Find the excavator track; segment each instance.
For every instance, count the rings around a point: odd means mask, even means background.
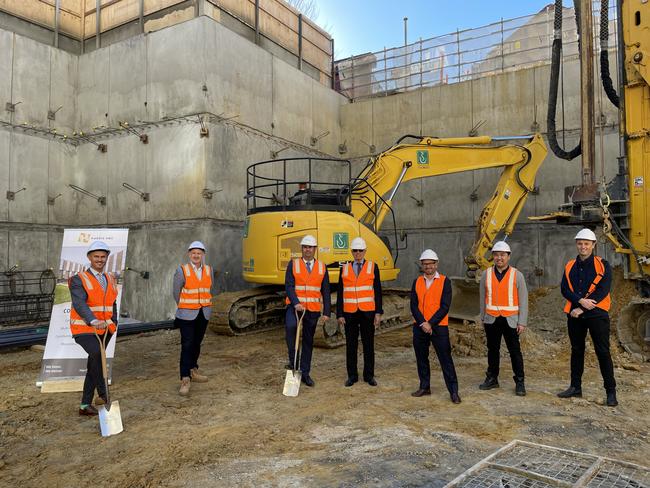
[[[245,335],[283,327],[286,308],[284,291],[280,287],[264,286],[241,291],[221,293],[213,299],[213,310],[209,325],[210,329],[214,332],[222,335]],[[379,334],[410,325],[412,321],[409,304],[409,290],[396,288],[383,288],[383,302],[384,314],[380,328],[375,331]],[[330,348],[335,348],[345,344],[345,334],[343,328],[339,327],[336,318],[332,317],[317,328],[314,341],[317,347]],[[332,315],[335,316],[336,293],[332,293]]]
[[[642,361],[650,361],[650,298],[642,298],[638,297],[631,300],[628,305],[621,309],[618,320],[616,325],[619,342],[626,351],[632,355],[635,360]]]

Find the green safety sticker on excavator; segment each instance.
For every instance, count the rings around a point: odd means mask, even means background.
[[[424,166],[429,165],[429,152],[426,150],[418,150],[417,152],[416,150],[417,156],[417,161],[418,165]]]
[[[245,238],[249,237],[248,236],[249,226],[249,218],[246,218],[244,223],[243,236]]]
[[[334,233],[333,238],[333,248],[336,250],[344,249],[348,249],[349,245],[349,234],[341,232],[342,233]]]

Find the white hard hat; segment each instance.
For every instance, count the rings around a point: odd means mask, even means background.
[[[308,235],[304,236],[300,243],[301,246],[310,246],[314,247],[317,246],[317,242],[315,237],[311,235]]]
[[[91,243],[88,249],[87,254],[88,254],[94,251],[104,251],[108,253],[109,255],[111,251],[109,247],[106,243],[102,241],[96,240]]]
[[[198,249],[201,250],[205,252],[206,250],[204,244],[200,241],[194,241],[189,245],[188,250],[189,251],[190,251],[194,249]]]
[[[575,237],[575,240],[580,240],[578,239],[584,240],[597,241],[596,235],[595,234],[592,230],[585,228],[581,230],[580,230]]]
[[[494,244],[494,245],[491,251],[492,252],[506,252],[511,253],[511,249],[509,245],[504,241],[499,241]]]
[[[419,259],[420,261],[427,260],[433,260],[437,261],[439,260],[438,256],[434,251],[430,249],[425,249],[422,253]]]
[[[360,237],[359,237],[352,239],[351,245],[351,249],[356,250],[364,250],[368,248],[364,239]]]

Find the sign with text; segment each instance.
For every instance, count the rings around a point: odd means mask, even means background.
[[[104,272],[112,274],[117,284],[118,292],[117,303],[118,317],[122,292],[122,279],[125,267],[128,236],[128,229],[65,229],[57,278],[55,297],[42,364],[40,376],[36,386],[42,386],[42,391],[81,391],[86,372],[87,355],[83,348],[74,341],[70,329],[70,316],[71,300],[67,281],[79,272],[88,269],[90,264],[86,255],[90,243],[96,240],[104,241],[111,249]],[[115,347],[116,334],[107,345],[107,354],[108,376],[110,380]]]

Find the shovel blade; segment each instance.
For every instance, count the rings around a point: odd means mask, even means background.
[[[112,401],[108,410],[105,405],[101,405],[98,410],[101,434],[104,437],[118,434],[123,431],[123,427],[119,403],[118,401]]]
[[[284,386],[283,391],[283,395],[291,397],[295,397],[298,396],[300,387],[301,379],[301,372],[289,370],[286,373]]]

